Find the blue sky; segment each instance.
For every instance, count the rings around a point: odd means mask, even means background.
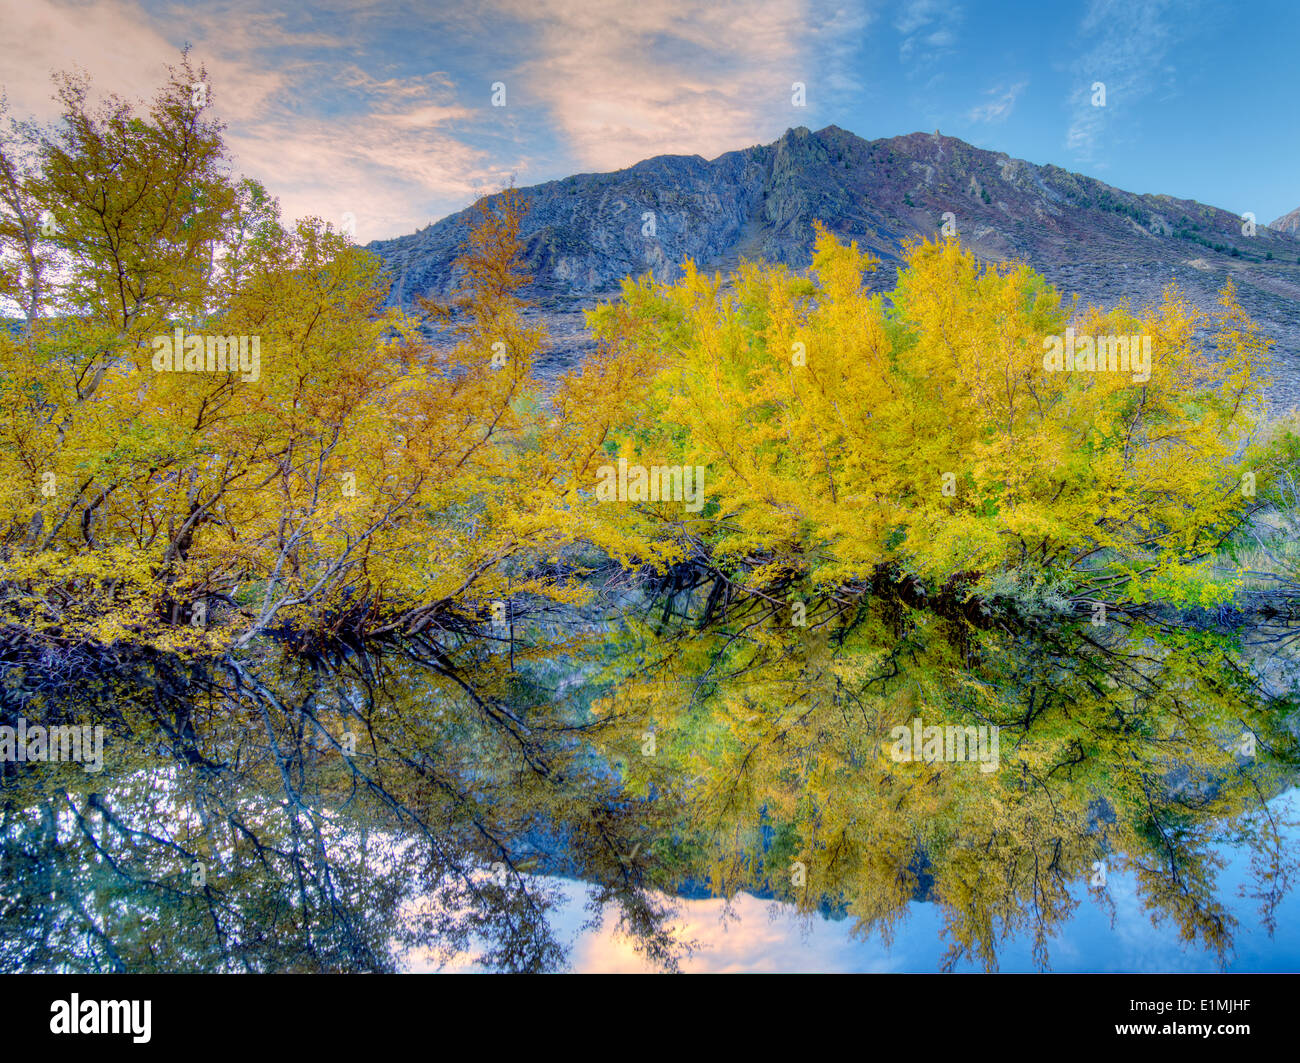
[[[838,125],[867,138],[939,129],[976,145],[1094,175],[1127,190],[1193,198],[1268,221],[1300,205],[1300,74],[1292,54],[1300,37],[1300,5],[1293,0],[827,0],[476,0],[472,3],[354,0],[173,3],[162,0],[0,0],[0,20],[10,45],[0,55],[0,79],[12,113],[51,117],[49,71],[80,66],[102,90],[147,97],[180,46],[189,41],[213,79],[213,105],[225,120],[238,169],[262,180],[281,199],[286,216],[355,214],[359,241],[412,231],[511,181],[525,185],[584,171],[616,169],[657,153],[717,154],[777,138],[787,127]],[[792,105],[792,83],[806,85],[806,107]],[[1092,106],[1093,83],[1106,85],[1106,106]],[[505,84],[505,107],[492,107],[492,85]]]

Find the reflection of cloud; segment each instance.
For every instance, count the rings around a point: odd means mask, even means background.
[[[849,934],[850,921],[831,921],[818,916],[800,916],[793,908],[741,893],[728,902],[718,898],[675,901],[679,915],[673,922],[675,940],[693,942],[697,951],[682,964],[683,970],[694,973],[771,972],[892,972],[905,968],[904,956],[895,956],[877,940],[854,940]],[[584,934],[575,943],[572,956],[573,970],[588,973],[633,973],[653,970],[628,939],[613,933],[607,926],[599,932]]]
[[[994,97],[989,102],[975,107],[968,113],[968,120],[972,122],[987,122],[991,123],[1004,121],[1010,114],[1018,96],[1027,85],[1027,81],[1022,81],[1004,90],[1000,87],[990,90],[985,94]]]
[[[799,915],[792,907],[740,893],[731,900],[670,898],[676,915],[670,921],[676,942],[693,942],[697,951],[681,965],[689,972],[758,971],[938,971],[948,949],[948,915],[935,903],[911,902],[889,948],[876,936],[854,932],[854,918],[838,920]],[[1106,892],[1115,908],[1113,925],[1108,908],[1091,900],[1083,878],[1071,891],[1081,903],[1051,934],[1050,964],[1056,971],[1216,971],[1218,964],[1203,942],[1186,943],[1175,920],[1151,917],[1155,912],[1132,871],[1111,871]],[[556,896],[550,924],[558,941],[571,946],[572,968],[582,972],[645,972],[653,969],[627,938],[615,933],[617,907],[607,903],[598,928],[589,923],[590,888],[585,883],[539,876],[534,880]],[[1279,908],[1276,934],[1265,935],[1243,891],[1252,874],[1249,846],[1223,846],[1227,864],[1218,875],[1219,895],[1233,917],[1241,921],[1237,936],[1241,970],[1294,970],[1300,955],[1300,894],[1289,892]],[[1000,969],[1029,972],[1036,969],[1034,936],[1023,929],[998,942]],[[1285,845],[1293,847],[1300,791],[1290,790],[1270,802],[1271,815],[1287,825]],[[404,958],[404,970],[432,970],[428,953],[418,950]],[[477,970],[473,949],[454,959],[445,969]],[[976,971],[979,963],[969,956],[957,969]],[[656,902],[669,900],[656,892]]]
[[[1070,98],[1072,116],[1066,139],[1067,148],[1086,161],[1091,161],[1101,135],[1115,116],[1125,114],[1134,102],[1154,90],[1162,61],[1172,42],[1172,27],[1161,19],[1169,0],[1093,0],[1080,26],[1080,36],[1094,38],[1094,45],[1072,65],[1078,84]],[[1092,105],[1093,82],[1105,84],[1106,105],[1102,107]]]
[[[853,918],[833,920],[818,915],[800,916],[792,907],[740,893],[731,900],[672,898],[676,914],[669,922],[676,942],[693,942],[697,950],[681,963],[686,972],[935,972],[941,967],[950,942],[950,916],[937,904],[911,902],[890,947],[876,935],[855,933]],[[1108,908],[1091,900],[1082,881],[1072,890],[1081,905],[1051,933],[1050,966],[1055,971],[1211,972],[1219,969],[1216,959],[1203,942],[1185,943],[1175,919],[1152,919],[1153,911],[1132,872],[1111,872],[1107,892],[1116,909],[1113,926]],[[552,911],[551,926],[558,941],[571,947],[571,969],[587,973],[640,973],[654,970],[626,936],[616,933],[617,907],[606,904],[599,928],[589,925],[589,887],[575,881],[539,878],[546,886],[555,888],[558,905]],[[1250,873],[1250,849],[1237,846],[1226,851],[1230,861],[1220,876],[1220,896],[1234,918],[1241,920],[1237,936],[1242,970],[1292,970],[1300,953],[1300,896],[1289,893],[1280,910],[1276,937],[1265,935],[1250,904],[1236,895]],[[1036,970],[1034,935],[1023,930],[998,940],[1000,969],[1029,972]],[[477,946],[453,959],[443,970],[478,970]],[[404,958],[403,969],[422,971],[435,969],[427,953],[418,949]],[[1294,791],[1279,799],[1274,810],[1295,814]],[[968,957],[957,970],[978,971],[978,961]]]
[[[791,908],[741,893],[725,906],[729,918],[724,920],[724,902],[718,899],[694,903],[682,924],[682,935],[699,943],[701,951],[685,966],[693,972],[809,972],[828,971],[884,973],[903,969],[903,958],[894,956],[878,941],[853,941],[846,932],[849,922],[798,916]]]

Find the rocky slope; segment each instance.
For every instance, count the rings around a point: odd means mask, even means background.
[[[1269,227],[1276,231],[1289,234],[1293,236],[1300,236],[1300,207],[1272,221]]]
[[[553,371],[571,364],[589,348],[580,311],[615,290],[620,278],[648,270],[670,279],[687,256],[703,267],[726,270],[744,258],[761,258],[803,269],[810,261],[814,219],[876,253],[883,263],[872,284],[890,287],[904,240],[935,233],[951,211],[962,240],[988,260],[1024,259],[1067,293],[1079,292],[1083,302],[1111,303],[1127,295],[1136,305],[1154,298],[1172,280],[1197,304],[1209,309],[1228,276],[1236,283],[1242,303],[1277,342],[1278,372],[1271,403],[1280,409],[1300,404],[1300,237],[1294,213],[1249,235],[1232,212],[1169,196],[1132,194],[1052,165],[1040,166],[936,133],[866,141],[833,125],[815,133],[803,128],[788,130],[776,143],[726,153],[716,158],[660,156],[613,173],[578,175],[520,190],[529,208],[522,227],[534,292],[555,341],[547,365]],[[393,300],[408,305],[415,294],[446,295],[459,281],[452,264],[473,213],[467,209],[411,235],[368,245],[385,260],[394,276]]]

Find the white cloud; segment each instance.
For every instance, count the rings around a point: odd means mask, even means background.
[[[956,29],[961,23],[963,16],[962,8],[949,0],[907,0],[900,6],[892,24],[903,38],[899,47],[900,60],[921,66],[933,63],[955,45],[957,40]]]
[[[998,87],[990,90],[985,94],[994,97],[986,103],[974,107],[967,116],[968,121],[994,123],[1005,121],[1012,111],[1017,98],[1027,85],[1028,81],[1021,81],[1007,88]]]
[[[1083,161],[1093,162],[1103,134],[1124,116],[1132,113],[1130,105],[1152,92],[1163,78],[1167,79],[1172,71],[1163,61],[1174,40],[1173,26],[1162,19],[1170,0],[1092,0],[1079,28],[1080,36],[1093,39],[1092,46],[1073,64],[1072,71],[1077,83],[1068,100],[1072,115],[1066,136],[1066,147]],[[1092,104],[1095,82],[1105,85],[1105,107]]]
[[[895,28],[902,34],[909,35],[941,16],[946,8],[945,0],[909,0],[901,5],[893,23]]]
[[[149,98],[186,40],[211,76],[213,110],[228,126],[227,138],[237,169],[261,180],[282,202],[286,219],[311,214],[333,220],[354,212],[360,241],[412,230],[522,171],[554,140],[550,168],[615,169],[659,153],[715,155],[771,139],[791,125],[819,125],[819,114],[861,90],[858,50],[873,19],[872,0],[641,0],[633,9],[623,0],[488,0],[474,11],[432,11],[402,0],[313,0],[301,10],[282,0],[254,9],[252,0],[208,0],[201,5],[147,7],[136,0],[0,0],[4,26],[27,46],[0,51],[0,75],[14,114],[53,119],[49,73],[79,65],[88,69],[95,90]],[[488,110],[487,87],[499,77],[508,83],[509,108]],[[792,106],[792,83],[805,82],[807,107]],[[405,40],[434,43],[428,50],[394,51]]]
[[[615,169],[659,153],[699,154],[709,157],[774,135],[790,126],[811,123],[820,99],[859,87],[847,59],[872,17],[862,3],[823,4],[800,0],[644,0],[631,14],[626,4],[605,0],[576,4],[569,0],[498,0],[498,8],[532,24],[534,53],[513,73],[531,97],[539,100],[582,164],[600,169]],[[807,108],[792,106],[792,83],[806,83]]]
[[[422,77],[376,78],[345,59],[349,35],[305,32],[291,14],[250,11],[240,2],[217,2],[151,13],[133,0],[97,0],[88,4],[61,0],[0,0],[0,19],[10,37],[26,46],[0,49],[0,81],[12,115],[48,121],[58,116],[49,75],[55,70],[85,69],[96,93],[148,100],[163,82],[167,65],[178,62],[181,43],[193,41],[192,60],[207,69],[212,84],[211,107],[228,126],[226,137],[236,171],[258,178],[281,200],[286,221],[311,214],[339,224],[345,211],[356,214],[359,242],[417,228],[431,220],[424,205],[433,202],[455,210],[483,189],[503,184],[507,170],[522,165],[516,158],[493,164],[454,131],[473,114],[457,102],[455,89],[445,72],[433,71]],[[331,116],[317,96],[323,91],[344,91],[352,108]]]

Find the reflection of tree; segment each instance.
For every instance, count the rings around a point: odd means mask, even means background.
[[[1280,703],[1262,698],[1226,638],[1125,614],[1100,627],[877,585],[868,597],[812,600],[798,627],[788,602],[728,594],[679,576],[651,589],[649,619],[603,635],[516,641],[512,654],[487,650],[482,639],[409,636],[378,649],[335,648],[184,666],[169,658],[44,662],[6,672],[0,716],[107,726],[104,772],[91,776],[75,764],[5,765],[0,792],[0,961],[7,970],[392,970],[413,947],[444,960],[475,953],[490,967],[534,971],[562,966],[566,953],[553,932],[556,875],[587,882],[594,919],[611,906],[622,930],[649,958],[670,969],[685,949],[668,926],[673,892],[751,890],[814,911],[851,915],[857,932],[891,935],[915,898],[935,903],[945,919],[950,967],[969,959],[993,969],[1004,938],[1028,933],[1044,966],[1049,938],[1088,893],[1108,905],[1101,873],[1131,872],[1152,916],[1172,919],[1186,939],[1227,957],[1235,925],[1219,895],[1217,844],[1245,842],[1254,856],[1253,895],[1268,926],[1295,867],[1273,797],[1292,775],[1298,754]],[[998,725],[1002,741],[996,771],[970,763],[894,762],[890,730],[919,716],[928,725]],[[1254,738],[1256,757],[1239,755],[1241,735]]]
[[[872,597],[808,606],[805,627],[796,626],[786,603],[750,598],[720,611],[718,588],[705,585],[661,613],[659,629],[630,626],[607,672],[612,696],[597,707],[612,726],[599,740],[624,765],[632,791],[672,795],[684,819],[671,849],[683,878],[704,878],[723,896],[744,888],[791,901],[804,910],[840,910],[854,917],[858,930],[890,936],[912,898],[926,898],[941,908],[951,945],[947,967],[969,958],[995,969],[998,942],[1010,934],[1030,933],[1038,963],[1048,964],[1048,937],[1075,908],[1083,888],[1109,904],[1101,875],[1132,871],[1151,915],[1173,919],[1183,936],[1226,958],[1235,924],[1216,893],[1217,842],[1245,841],[1255,854],[1255,894],[1268,925],[1295,862],[1283,847],[1283,824],[1268,802],[1293,775],[1298,749],[1282,718],[1289,706],[1264,699],[1237,662],[1230,640],[1207,631],[1181,631],[1129,615],[1101,627],[1062,618],[1032,620],[960,603],[919,600],[905,588],[874,587]],[[890,729],[918,718],[935,725],[998,725],[1001,766],[987,775],[970,763],[894,762]],[[691,603],[712,623],[666,627],[669,616],[689,616]],[[655,756],[637,756],[638,739],[649,729],[657,735]],[[1240,757],[1237,742],[1247,732],[1255,741],[1255,758]]]
[[[640,868],[625,857],[657,818],[654,808],[619,796],[614,779],[582,751],[587,729],[572,705],[553,704],[524,668],[506,672],[491,659],[453,661],[431,642],[414,639],[384,653],[354,652],[310,659],[272,656],[182,671],[168,658],[122,666],[110,680],[83,675],[52,699],[65,717],[109,726],[103,773],[86,775],[78,765],[6,765],[0,800],[0,957],[8,970],[387,970],[410,948],[428,948],[439,961],[469,951],[493,968],[547,970],[565,962],[547,920],[555,897],[530,870],[579,876],[602,883],[599,900],[615,903],[624,927],[651,958],[672,967],[677,949],[663,926],[667,907],[646,893]],[[11,680],[4,717],[37,713]]]

